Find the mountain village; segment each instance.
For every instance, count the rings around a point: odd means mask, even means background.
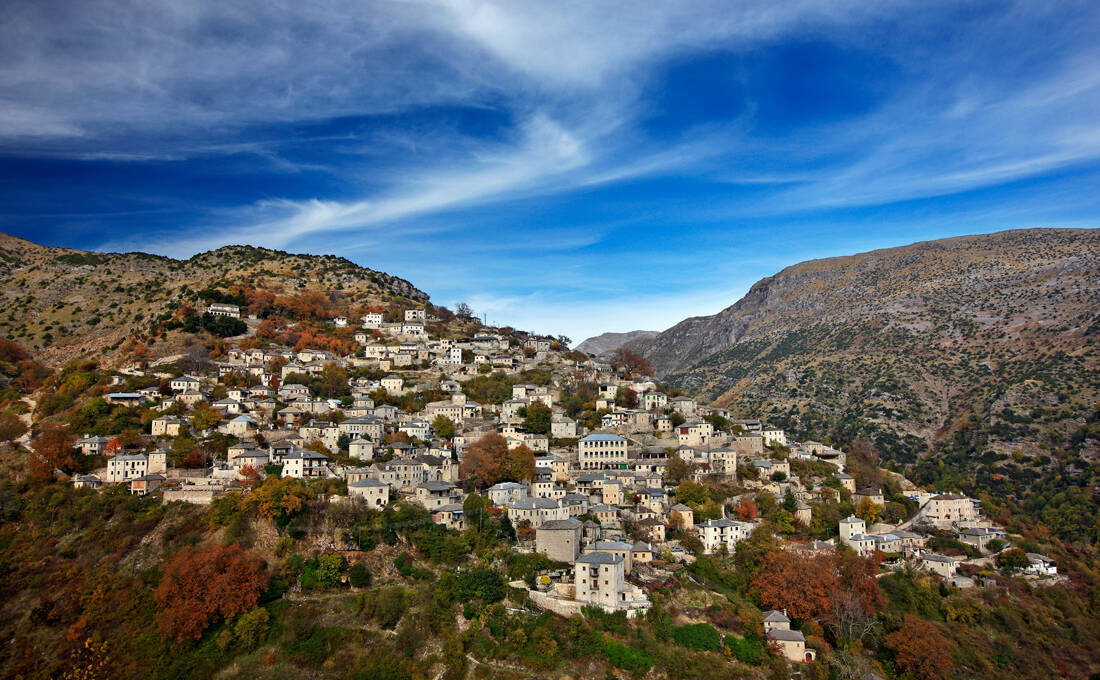
[[[760,504],[777,505],[781,523],[810,527],[822,512],[844,501],[859,510],[834,523],[829,540],[786,541],[784,550],[819,552],[850,550],[861,556],[878,554],[884,573],[908,566],[928,571],[952,589],[982,587],[978,571],[1011,544],[974,498],[920,489],[893,472],[891,492],[849,474],[847,453],[817,441],[793,441],[783,430],[712,407],[666,389],[635,366],[571,351],[558,339],[483,327],[468,337],[433,337],[427,326],[440,322],[420,306],[394,314],[368,313],[359,318],[335,317],[328,324],[353,331],[359,350],[346,356],[318,349],[228,347],[222,356],[196,373],[166,372],[156,364],[124,368],[111,378],[117,390],[103,395],[107,405],[152,407],[156,412],[141,437],[127,441],[87,433],[76,442],[83,454],[106,456],[106,468],[71,478],[73,486],[95,489],[125,484],[133,495],[160,495],[164,501],[208,505],[230,490],[244,493],[266,476],[338,480],[347,487],[326,501],[379,508],[398,503],[422,505],[437,524],[462,532],[471,493],[487,500],[489,513],[506,516],[517,533],[516,551],[541,553],[562,566],[541,574],[534,584],[513,581],[540,608],[569,616],[591,606],[636,617],[651,607],[646,585],[662,582],[676,564],[693,562],[699,554],[731,554],[758,526]],[[468,469],[473,450],[491,440],[525,463],[527,473],[491,483]],[[811,661],[815,654],[783,611],[763,612],[765,637],[791,662]],[[172,465],[172,442],[187,437],[200,439],[219,432],[227,443],[224,457],[180,467]],[[1038,580],[1059,578],[1054,562],[1031,552],[1019,575]],[[585,417],[566,407],[562,396],[580,383],[597,386]],[[498,402],[472,398],[471,380],[494,378],[511,387]],[[241,309],[233,304],[213,303],[205,310],[210,316],[241,319]],[[321,397],[304,382],[336,376],[335,396]],[[944,555],[934,545],[967,545],[966,554]],[[907,509],[905,516],[882,516],[890,501]],[[413,410],[411,396],[441,395]],[[251,336],[259,321],[244,319]]]

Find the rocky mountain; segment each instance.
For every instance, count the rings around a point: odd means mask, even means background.
[[[248,246],[229,246],[181,260],[141,253],[101,253],[43,246],[0,233],[0,335],[14,339],[44,361],[58,364],[80,355],[109,355],[135,333],[148,332],[181,304],[202,305],[198,292],[215,284],[223,287],[236,285],[291,297],[305,291],[323,291],[333,304],[368,305],[402,299],[423,304],[429,296],[402,279],[359,266],[346,259],[332,255],[299,255]],[[167,337],[158,346],[170,344]]]
[[[650,331],[637,330],[623,333],[606,333],[586,339],[574,349],[593,355],[602,355],[607,354],[622,346],[632,342],[648,340],[659,335],[659,331]]]
[[[646,356],[660,376],[674,385],[743,414],[761,416],[799,433],[828,432],[837,442],[870,441],[888,458],[911,463],[929,452],[955,449],[988,458],[993,467],[1030,460],[1049,461],[1050,447],[1062,447],[1086,421],[1100,395],[1100,231],[1079,229],[1031,229],[946,239],[848,256],[802,262],[756,283],[744,298],[713,316],[689,318],[651,339],[636,340],[628,346]],[[1086,441],[1079,453],[1089,458],[1097,453]]]

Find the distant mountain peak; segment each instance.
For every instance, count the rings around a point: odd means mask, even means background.
[[[630,342],[652,338],[658,335],[658,331],[635,330],[635,331],[617,333],[611,332],[588,338],[574,349],[593,355],[600,355],[607,354]]]

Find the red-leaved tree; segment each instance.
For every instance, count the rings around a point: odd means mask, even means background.
[[[825,555],[807,555],[785,551],[776,551],[765,557],[762,567],[752,582],[752,587],[758,591],[761,603],[770,609],[785,610],[793,618],[805,621],[824,617],[829,611],[831,598],[840,583],[831,558]]]
[[[162,565],[162,579],[154,594],[158,606],[157,623],[164,635],[177,640],[199,639],[208,627],[220,621],[248,611],[256,605],[266,582],[264,565],[261,560],[236,544],[222,545],[215,544],[197,548],[188,547],[175,554]]]
[[[907,614],[904,618],[902,627],[886,636],[885,641],[886,645],[894,650],[897,658],[898,665],[911,676],[920,680],[945,680],[952,676],[954,668],[950,652],[949,643],[934,625],[913,614]]]
[[[46,423],[40,426],[38,434],[35,438],[29,458],[29,470],[32,477],[41,481],[47,481],[53,478],[54,469],[69,472],[75,470],[77,466],[73,456],[73,447],[74,441],[66,426],[50,423]]]

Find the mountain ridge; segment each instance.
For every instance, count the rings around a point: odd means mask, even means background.
[[[587,338],[574,348],[579,351],[594,355],[601,355],[609,353],[628,343],[651,338],[659,335],[660,331],[635,330],[626,332],[609,332]]]
[[[1074,441],[1075,434],[1089,420],[1100,394],[1100,231],[1085,229],[1038,229],[959,237],[795,264],[756,283],[742,299],[713,316],[688,318],[651,339],[627,345],[647,358],[662,380],[740,415],[755,414],[798,435],[822,431],[837,445],[867,442],[884,458],[900,466],[913,465],[931,455],[961,466],[955,473],[1007,478],[1019,467],[1029,468],[1018,476],[1058,474],[1071,478],[1100,457],[1100,449],[1093,440]],[[1064,462],[1051,461],[1051,451],[1063,451]],[[918,482],[940,483],[932,473]],[[987,463],[966,470],[977,457]],[[1023,482],[1011,493],[1027,493]]]
[[[276,294],[294,295],[306,291],[333,291],[344,304],[370,305],[398,298],[417,304],[427,303],[430,296],[401,278],[361,266],[339,256],[295,254],[254,246],[230,245],[196,254],[185,260],[139,252],[105,253],[42,245],[0,232],[0,334],[27,346],[39,359],[56,365],[86,354],[110,354],[135,333],[157,337],[157,325],[180,305],[198,303],[196,292],[215,285],[257,288]]]

